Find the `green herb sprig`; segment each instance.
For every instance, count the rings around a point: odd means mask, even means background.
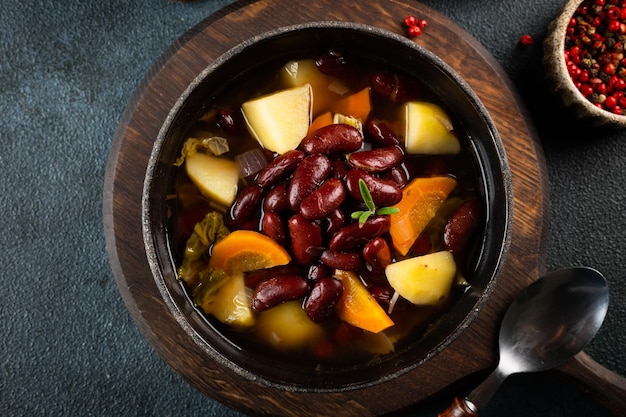
[[[360,228],[362,227],[369,217],[373,215],[382,215],[395,214],[399,212],[398,208],[392,207],[384,207],[377,209],[376,208],[370,192],[364,180],[359,178],[359,187],[360,193],[366,206],[368,210],[360,211],[356,211],[351,214],[351,219],[358,219]]]

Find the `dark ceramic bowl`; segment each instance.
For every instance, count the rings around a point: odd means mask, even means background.
[[[317,22],[278,29],[251,39],[239,45],[219,58],[198,75],[172,109],[155,142],[145,179],[143,201],[143,229],[146,252],[154,278],[166,303],[182,327],[214,362],[256,382],[292,391],[327,392],[363,387],[387,381],[419,366],[446,347],[461,334],[488,300],[506,254],[510,238],[512,213],[512,189],[510,173],[500,138],[487,111],[467,84],[444,62],[409,39],[374,27],[342,22]],[[285,363],[239,346],[194,307],[185,289],[177,279],[172,247],[174,242],[168,222],[168,209],[166,198],[173,191],[174,169],[173,164],[186,137],[186,132],[201,113],[206,103],[233,83],[267,64],[313,55],[331,47],[340,48],[365,59],[388,66],[421,80],[450,112],[456,124],[454,129],[464,132],[464,146],[468,147],[482,190],[486,207],[486,224],[481,237],[479,256],[474,265],[471,288],[423,338],[382,357],[361,365],[321,369]]]

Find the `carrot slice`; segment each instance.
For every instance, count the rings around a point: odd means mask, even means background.
[[[288,253],[282,246],[272,239],[267,236],[257,232],[248,230],[238,230],[229,234],[214,245],[208,267],[211,269],[220,269],[224,271],[229,275],[242,272],[272,267],[289,263],[291,259]]]
[[[310,134],[323,127],[329,125],[333,123],[333,118],[331,112],[327,112],[321,114],[316,117],[310,125],[308,130],[308,134]]]
[[[362,121],[366,120],[371,110],[370,89],[371,88],[367,87],[338,101],[334,107],[334,112],[359,119]]]
[[[456,180],[448,176],[438,176],[427,178],[417,178],[411,181],[403,190],[402,200],[394,207],[398,209],[398,213],[390,215],[390,233],[394,247],[401,255],[406,255],[428,223],[432,220],[438,210],[451,192],[456,186]]]
[[[350,271],[336,270],[334,276],[342,282],[343,286],[343,292],[337,307],[338,315],[340,319],[351,325],[374,333],[378,333],[389,327],[393,326],[394,323],[361,282],[357,275]]]

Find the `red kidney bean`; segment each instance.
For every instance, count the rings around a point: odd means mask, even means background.
[[[409,180],[409,174],[407,169],[404,163],[401,163],[382,173],[381,174],[380,178],[393,181],[401,188],[404,188],[408,184]]]
[[[257,212],[257,214],[241,224],[237,226],[239,229],[246,230],[258,231],[259,230],[260,218],[258,214]]]
[[[296,150],[291,150],[271,160],[266,167],[259,172],[256,182],[263,188],[269,187],[282,179],[287,177],[290,173],[294,171],[298,165],[305,157],[304,151]]]
[[[393,181],[387,180],[376,177],[362,170],[356,169],[351,169],[346,177],[346,186],[350,195],[355,199],[359,201],[363,201],[359,187],[358,179],[363,179],[366,184],[375,204],[380,207],[387,206],[391,206],[399,202],[402,198],[402,189]]]
[[[345,322],[342,321],[336,329],[334,335],[334,339],[336,343],[340,346],[347,346],[362,335],[362,330]]]
[[[373,297],[379,304],[385,308],[388,308],[393,297],[395,290],[391,287],[387,285],[375,285],[370,288],[370,293]]]
[[[219,109],[217,115],[217,120],[218,126],[228,133],[235,133],[238,131],[242,130],[243,125],[243,121],[240,116],[240,113],[229,110],[223,109]]]
[[[320,280],[324,278],[331,277],[333,272],[330,268],[322,264],[316,263],[311,265],[308,269],[307,275],[307,279],[311,282],[315,282]]]
[[[454,211],[444,226],[443,237],[445,248],[456,255],[463,250],[469,239],[478,226],[482,211],[482,206],[479,200],[473,199],[465,202]]]
[[[322,224],[324,227],[324,235],[329,238],[333,236],[336,232],[346,224],[346,217],[343,210],[339,209],[328,214],[328,216],[323,220]]]
[[[289,242],[287,229],[285,224],[280,214],[277,212],[268,211],[263,214],[261,221],[261,232],[267,236],[271,238],[280,244],[284,246]]]
[[[390,227],[390,220],[388,216],[370,216],[362,226],[357,222],[348,225],[342,228],[334,234],[329,243],[329,249],[332,251],[346,251],[364,245],[372,239],[376,237],[380,236],[388,231]]]
[[[417,99],[421,96],[421,89],[418,83],[407,77],[402,76],[395,73],[383,72],[376,72],[370,78],[370,85],[375,92],[382,96],[391,100],[392,101],[400,103]]]
[[[335,153],[346,153],[353,152],[361,148],[364,139],[360,131],[354,127],[346,124],[331,124],[318,129],[305,137],[301,143],[300,148],[309,154],[313,154],[320,153],[325,155],[329,155]]]
[[[317,258],[318,252],[322,246],[322,238],[320,226],[316,223],[305,219],[301,214],[296,214],[289,219],[288,226],[291,239],[291,249],[295,262],[301,265],[307,265],[312,263]]]
[[[263,311],[284,302],[294,300],[303,297],[308,293],[309,289],[308,283],[303,277],[295,275],[283,275],[270,278],[257,285],[252,297],[252,308],[256,311]]]
[[[346,192],[342,181],[336,178],[330,178],[323,183],[303,200],[300,205],[300,213],[307,219],[312,220],[325,218],[325,217],[339,208],[346,198]]]
[[[346,176],[350,169],[351,169],[346,163],[346,162],[340,159],[336,159],[332,161],[332,176],[339,179],[343,181],[345,181]]]
[[[304,307],[306,313],[311,320],[318,323],[326,320],[332,316],[335,312],[335,308],[343,292],[343,286],[341,282],[334,278],[330,277],[325,277],[316,282],[305,302]]]
[[[320,257],[320,261],[327,266],[332,268],[350,271],[358,269],[362,266],[363,262],[360,252],[345,252],[325,250]]]
[[[276,276],[287,275],[297,275],[301,276],[304,272],[303,268],[300,266],[292,264],[281,265],[263,269],[244,272],[244,283],[249,288],[254,289],[263,281]]]
[[[397,136],[392,130],[384,121],[374,120],[370,120],[364,124],[364,132],[367,137],[372,140],[384,146],[399,146],[401,145],[400,141]]]
[[[363,248],[363,256],[366,262],[371,266],[373,271],[379,272],[382,271],[391,263],[392,259],[391,251],[386,240],[381,237],[376,237],[365,244]]]
[[[319,154],[315,154],[306,157],[298,166],[294,172],[288,188],[288,197],[290,205],[293,211],[298,212],[302,201],[306,197],[316,189],[330,174],[332,170],[332,166],[330,160],[326,156]]]
[[[287,185],[284,183],[280,183],[268,191],[263,202],[263,210],[267,212],[268,211],[283,212],[290,210],[290,206],[287,193]]]
[[[370,76],[370,85],[375,92],[384,97],[391,97],[397,87],[397,75],[392,73],[384,72],[376,72]]]
[[[413,256],[418,256],[427,254],[432,251],[432,244],[430,236],[426,233],[422,233],[418,238],[410,250],[410,254]]]
[[[316,67],[324,74],[334,76],[339,76],[346,71],[350,69],[352,65],[350,60],[343,54],[339,51],[335,50],[330,50],[318,56],[315,60]]]
[[[227,222],[230,224],[240,226],[251,218],[258,208],[259,208],[261,199],[263,195],[263,190],[255,184],[252,184],[239,191],[227,214]]]
[[[379,148],[363,151],[353,152],[348,156],[347,161],[350,166],[370,172],[378,173],[392,168],[399,164],[403,159],[404,155],[402,150],[396,146],[389,146],[387,147]]]

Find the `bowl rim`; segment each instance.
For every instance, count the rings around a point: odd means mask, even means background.
[[[141,224],[147,259],[152,275],[164,301],[178,323],[189,336],[215,361],[249,380],[260,382],[269,386],[291,391],[322,392],[336,392],[338,388],[330,388],[306,386],[302,387],[265,378],[241,366],[216,349],[197,332],[173,297],[162,273],[161,264],[152,235],[153,229],[151,192],[161,151],[173,122],[181,111],[191,93],[213,72],[236,55],[255,45],[259,42],[299,30],[308,29],[337,29],[366,32],[376,36],[381,36],[401,43],[416,51],[421,57],[425,57],[440,71],[453,80],[482,117],[483,121],[493,136],[493,144],[498,157],[504,195],[504,229],[502,243],[492,275],[475,302],[474,307],[464,318],[458,326],[445,337],[443,341],[432,349],[421,359],[410,365],[375,380],[342,387],[339,391],[359,388],[379,384],[410,371],[447,347],[467,328],[479,313],[491,294],[506,260],[511,240],[513,217],[513,190],[511,172],[501,138],[486,108],[466,81],[454,70],[436,55],[424,47],[388,30],[365,24],[341,21],[326,20],[283,26],[254,36],[230,49],[211,62],[199,73],[178,98],[165,119],[154,142],[146,170],[141,202],[142,208]]]

